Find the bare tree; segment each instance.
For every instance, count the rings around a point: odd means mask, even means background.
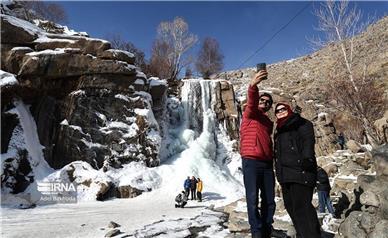
[[[209,78],[211,74],[217,73],[221,71],[223,67],[223,60],[224,56],[221,52],[218,41],[217,40],[213,38],[207,37],[203,42],[202,46],[199,52],[196,63],[196,67],[197,71],[201,74],[203,78]]]
[[[356,64],[356,60],[361,61],[357,57],[354,43],[356,35],[365,30],[368,23],[362,22],[362,13],[355,7],[350,7],[348,1],[333,1],[329,0],[321,4],[321,6],[315,13],[319,21],[319,25],[318,30],[323,31],[327,38],[319,41],[327,44],[334,43],[334,46],[339,48],[340,54],[334,59],[340,64],[337,70],[332,71],[326,89],[329,95],[336,98],[340,107],[349,112],[355,119],[360,121],[365,135],[370,143],[375,146],[381,141],[373,125],[373,121],[377,119],[383,111],[381,105],[384,105],[383,96],[384,91],[378,86],[376,81],[367,74],[367,69],[370,64],[372,59],[363,59],[363,63]]]
[[[42,19],[51,21],[57,23],[66,23],[67,21],[67,15],[64,9],[60,4],[56,3],[51,3],[37,0],[35,1],[20,1],[20,5],[21,4],[29,10],[33,11],[34,18],[35,17],[37,17]],[[29,19],[32,20],[34,19]]]
[[[133,43],[124,39],[121,34],[116,33],[114,34],[108,34],[106,38],[107,40],[111,42],[111,44],[112,48],[127,51],[133,53],[135,57],[135,66],[140,67],[141,71],[147,74],[148,72],[148,66],[146,61],[144,52],[136,47]]]
[[[156,40],[153,42],[151,57],[149,65],[149,72],[150,76],[154,76],[158,77],[162,79],[169,79],[173,70],[172,57],[169,56],[172,54],[172,49],[168,43],[162,40]]]
[[[168,57],[168,61],[171,67],[168,69],[170,70],[169,74],[171,74],[166,78],[170,81],[175,80],[182,69],[183,68],[190,63],[188,59],[184,58],[185,54],[197,41],[197,36],[193,34],[188,31],[188,25],[183,18],[177,17],[171,22],[161,22],[157,30],[158,35],[157,38],[157,42],[163,42],[163,44],[167,44],[169,52],[165,55]]]

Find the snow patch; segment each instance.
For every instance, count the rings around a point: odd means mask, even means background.
[[[65,49],[61,48],[58,48],[54,50],[48,49],[42,51],[34,52],[27,53],[26,55],[31,56],[48,55],[54,55],[65,54]]]
[[[18,82],[15,76],[15,75],[12,74],[2,70],[0,70],[0,87],[11,86],[9,85],[14,85],[18,84]]]
[[[144,80],[140,79],[135,79],[137,80],[133,83],[139,85],[144,85],[144,83],[145,85]]]
[[[45,32],[40,28],[33,24],[29,22],[12,16],[8,15],[1,14],[1,18],[8,22],[12,25],[22,28],[30,34],[32,35],[36,35],[41,36],[45,35]]]
[[[42,36],[32,42],[37,43],[43,43],[56,42],[60,42],[73,44],[77,42],[74,40],[69,39],[49,38],[46,36]]]
[[[74,91],[69,94],[71,96],[81,96],[86,95],[85,91],[83,90],[76,90],[78,91]]]
[[[116,94],[115,97],[116,98],[129,102],[130,100],[128,96],[120,94]]]
[[[150,85],[151,87],[163,85],[163,86],[167,86],[168,84],[166,80],[160,80],[159,78],[155,77],[151,77],[150,79],[149,77],[150,83]]]
[[[117,186],[124,186],[128,185],[135,188],[145,191],[153,190],[159,188],[162,180],[160,176],[153,169],[146,167],[144,163],[140,162],[131,162],[131,163],[123,165],[123,168],[117,169],[112,168],[105,173],[115,182]]]

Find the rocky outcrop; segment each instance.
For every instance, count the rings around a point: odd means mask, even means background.
[[[20,119],[8,111],[13,111],[15,99],[30,105],[29,111],[35,120],[40,143],[43,147],[44,158],[53,169],[60,169],[76,161],[86,161],[96,171],[100,169],[106,172],[113,168],[119,168],[131,162],[138,161],[150,167],[159,165],[159,151],[163,134],[160,125],[160,117],[155,118],[154,113],[163,113],[166,107],[167,84],[156,79],[149,79],[133,65],[135,56],[129,52],[112,49],[108,41],[88,37],[83,33],[77,33],[59,25],[45,21],[28,22],[14,16],[2,14],[1,45],[2,130],[2,150],[9,158],[4,159],[7,170],[2,175],[2,184],[16,192],[22,191],[32,175],[27,173],[28,161],[23,160],[23,152],[27,153],[26,157],[30,156],[28,150],[24,151],[20,148],[18,153],[6,153],[10,144],[14,144],[11,137],[20,126]],[[97,197],[103,199],[108,194],[115,194],[120,197],[132,197],[140,194],[141,190],[124,186],[117,189],[111,182],[101,183]],[[2,5],[2,13],[11,13],[4,10]],[[78,183],[89,183],[85,180]]]
[[[373,159],[376,170],[376,175],[360,175],[357,180],[357,188],[354,192],[358,198],[357,202],[353,204],[353,209],[341,225],[339,229],[339,237],[361,237],[359,238],[368,237],[385,237],[388,232],[388,153],[388,145],[380,147],[373,151]]]
[[[238,104],[236,104],[235,95],[233,85],[226,81],[220,81],[219,85],[217,85],[216,90],[218,94],[215,110],[218,121],[223,124],[229,135],[231,139],[237,139],[238,141],[239,135],[239,118],[240,116],[238,110]]]

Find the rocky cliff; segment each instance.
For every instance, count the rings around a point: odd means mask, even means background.
[[[86,161],[94,170],[102,169],[106,171],[112,168],[118,168],[133,161],[141,161],[147,166],[157,166],[159,162],[159,153],[162,137],[161,128],[153,110],[166,100],[167,85],[163,80],[149,79],[133,65],[135,56],[129,52],[112,49],[108,41],[88,37],[85,33],[78,33],[56,24],[43,21],[29,22],[11,15],[1,14],[1,75],[2,145],[1,145],[3,161],[8,164],[8,171],[2,171],[2,187],[11,185],[11,192],[19,192],[25,188],[29,181],[34,181],[29,158],[34,156],[29,149],[15,142],[18,137],[26,137],[28,127],[24,127],[20,113],[15,113],[15,106],[19,103],[27,104],[32,115],[40,143],[43,149],[43,157],[51,168],[60,169],[74,161]],[[156,113],[163,115],[163,110]],[[8,13],[2,7],[2,12]]]

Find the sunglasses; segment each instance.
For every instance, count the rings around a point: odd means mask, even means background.
[[[281,113],[286,111],[288,110],[284,107],[282,108],[280,108],[275,110],[275,114]]]
[[[259,101],[260,103],[271,104],[271,101],[269,100],[265,100],[267,99],[260,98]]]

